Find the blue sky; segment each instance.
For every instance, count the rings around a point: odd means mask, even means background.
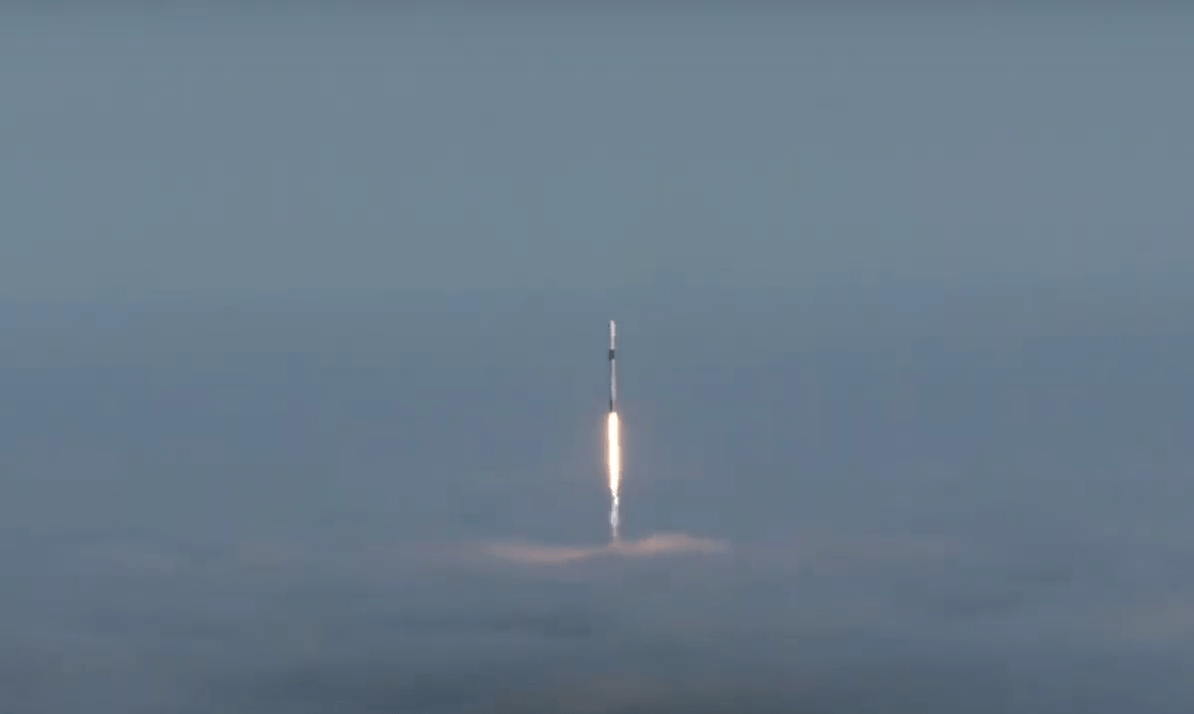
[[[647,12],[383,12],[379,10],[145,10],[131,6],[99,12],[6,10],[0,61],[6,155],[0,167],[0,285],[13,298],[147,297],[229,291],[270,294],[477,288],[616,289],[638,286],[847,286],[902,281],[952,285],[1030,281],[1186,282],[1193,224],[1186,192],[1194,143],[1194,100],[1182,89],[1194,63],[1189,17],[1157,9],[1126,12],[887,13]]]

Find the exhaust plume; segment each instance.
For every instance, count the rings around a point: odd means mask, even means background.
[[[608,416],[607,429],[608,471],[609,486],[612,500],[610,518],[611,534],[614,541],[618,540],[619,534],[619,496],[621,460],[619,437],[619,420],[616,412],[610,412]]]

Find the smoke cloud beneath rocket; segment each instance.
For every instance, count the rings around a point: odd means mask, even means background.
[[[569,563],[606,556],[648,557],[675,554],[725,554],[731,552],[728,542],[715,539],[695,537],[684,534],[655,534],[639,540],[617,540],[603,546],[564,546],[516,542],[490,543],[482,546],[482,551],[501,559],[525,563],[552,565]]]

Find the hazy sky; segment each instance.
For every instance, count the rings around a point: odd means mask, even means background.
[[[421,288],[850,285],[896,280],[954,284],[1031,279],[1189,280],[1194,224],[1188,188],[1194,180],[1194,96],[1185,89],[1194,66],[1193,19],[1173,12],[1056,11],[863,13],[671,12],[457,11],[443,14],[320,9],[313,4],[289,13],[271,4],[251,11],[153,9],[137,4],[84,11],[5,9],[0,34],[0,137],[0,284],[3,297],[147,297],[177,291],[343,291]]]
[[[251,12],[152,9],[144,4],[0,10],[0,707],[1,714],[710,714],[1187,714],[1194,709],[1194,372],[1192,212],[1194,23],[1178,14],[1053,12],[875,15],[459,11],[446,15],[259,5]],[[607,549],[605,320],[617,318],[624,456],[622,546]]]

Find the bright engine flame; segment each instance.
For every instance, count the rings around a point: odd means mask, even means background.
[[[619,433],[619,420],[616,412],[610,412],[608,417],[607,430],[608,465],[609,483],[612,499],[610,522],[613,539],[618,539],[619,515],[618,511],[621,464]]]

